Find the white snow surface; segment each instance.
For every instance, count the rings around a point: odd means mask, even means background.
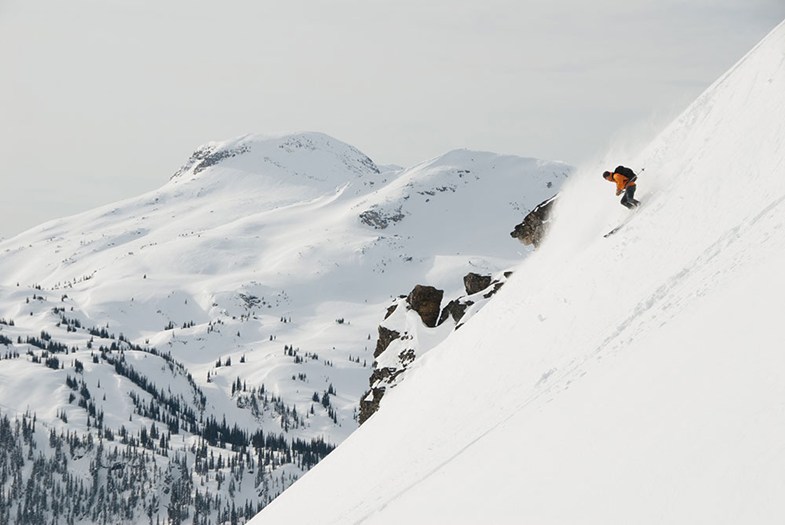
[[[279,524],[476,524],[785,523],[785,356],[781,324],[785,303],[785,30],[783,23],[703,94],[650,145],[625,164],[644,168],[637,196],[645,204],[617,235],[602,237],[628,213],[609,199],[613,189],[599,177],[606,165],[581,168],[563,190],[550,237],[539,251],[526,259],[498,295],[468,323],[412,365],[404,382],[386,396],[382,409],[327,458],[251,521],[255,525]]]

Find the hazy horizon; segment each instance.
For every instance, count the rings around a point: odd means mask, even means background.
[[[0,159],[0,204],[10,218],[0,224],[0,237],[8,237],[47,220],[75,213],[161,187],[199,144],[250,133],[321,131],[353,145],[380,164],[410,165],[460,147],[577,163],[601,156],[613,141],[654,130],[676,115],[785,17],[785,6],[779,0],[674,2],[601,0],[588,6],[574,0],[542,4],[510,0],[399,2],[349,0],[328,4],[312,0],[272,5],[236,0],[221,5],[173,0],[164,4],[143,0],[83,0],[75,2],[0,0],[0,59],[8,80],[0,84]]]

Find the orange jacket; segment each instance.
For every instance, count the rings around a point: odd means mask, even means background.
[[[617,189],[617,195],[621,193],[629,186],[635,186],[635,182],[630,180],[629,178],[621,174],[617,173],[613,173],[611,177],[612,181],[616,183]]]

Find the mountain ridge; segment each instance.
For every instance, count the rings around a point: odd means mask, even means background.
[[[247,520],[356,429],[360,397],[366,392],[373,361],[372,336],[391,298],[419,282],[458,284],[466,271],[504,269],[526,251],[505,233],[520,216],[561,185],[571,170],[565,164],[469,152],[450,153],[440,163],[382,173],[353,147],[322,134],[298,134],[268,139],[246,136],[200,148],[179,175],[152,192],[34,228],[0,244],[0,348],[4,358],[0,367],[0,410],[12,425],[39,425],[37,431],[9,439],[0,460],[35,442],[48,472],[65,468],[54,459],[68,457],[75,467],[65,473],[92,488],[61,507],[77,523],[91,523],[102,513],[118,517],[100,490],[134,502],[125,509],[130,522],[148,515],[178,522],[228,521],[237,506]],[[144,472],[144,490],[121,483],[125,471],[94,467],[123,447]],[[363,212],[386,205],[400,207],[403,218],[382,229],[363,221]],[[11,490],[9,513],[40,503]],[[34,476],[27,465],[23,475],[43,493],[55,489]],[[18,523],[40,523],[41,515],[21,514]],[[471,214],[476,207],[495,210],[492,214]],[[11,482],[0,477],[0,486],[8,488]],[[70,435],[75,449],[67,453]]]

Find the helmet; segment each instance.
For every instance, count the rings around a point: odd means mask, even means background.
[[[606,179],[611,176],[611,172],[607,171],[604,171],[603,176],[604,179]]]

